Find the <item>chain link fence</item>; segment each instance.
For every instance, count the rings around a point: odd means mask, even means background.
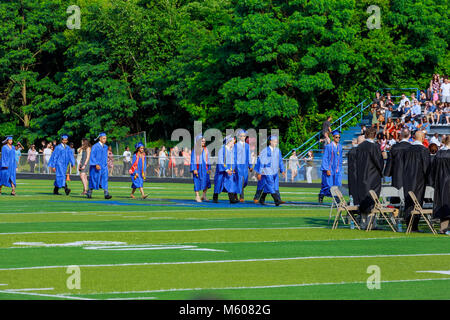
[[[149,178],[168,178],[191,179],[192,175],[190,171],[190,158],[178,157],[165,157],[147,156],[147,161],[146,176]],[[286,176],[284,179],[280,174],[280,182],[305,183],[321,183],[321,159],[309,161],[299,160],[298,161],[286,159],[283,160],[286,171]],[[17,173],[23,173],[46,174],[54,174],[47,166],[49,156],[39,154],[34,157],[29,157],[27,153],[21,153],[18,162]],[[109,175],[118,177],[123,176],[129,176],[128,171],[131,166],[131,162],[127,162],[125,157],[121,155],[114,155],[109,158],[108,165]],[[213,179],[215,173],[217,161],[217,157],[210,157],[211,169],[211,179]],[[343,181],[347,181],[347,161],[344,157],[343,166]],[[79,164],[77,161],[75,168],[71,168],[71,174],[75,175],[79,174],[78,170]],[[257,181],[256,176],[254,172],[249,172],[249,181]],[[253,158],[253,164],[257,160]],[[77,153],[74,158],[77,159]]]

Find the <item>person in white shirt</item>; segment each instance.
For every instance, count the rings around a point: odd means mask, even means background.
[[[448,80],[448,78],[447,78],[443,80],[445,81],[444,82],[440,87],[440,92],[442,97],[441,102],[446,103],[450,103],[450,84]],[[447,122],[448,124],[448,119]]]
[[[51,150],[52,144],[53,143],[48,143],[46,148],[43,150],[44,160],[44,169],[47,174],[51,173],[50,172],[48,167],[48,163],[50,159],[52,152],[52,148]]]
[[[399,105],[397,109],[398,112],[401,112],[404,105],[407,100],[409,104],[410,102],[410,101],[406,96],[405,94],[402,94],[401,98],[403,98],[400,101]]]
[[[439,147],[441,146],[441,144],[439,140],[439,134],[437,133],[436,132],[430,140],[430,144],[434,143],[435,144]]]
[[[126,175],[131,167],[131,151],[130,153],[129,148],[128,145],[125,149],[125,150],[123,153],[123,168],[122,175]]]
[[[289,159],[289,168],[291,172],[291,180],[293,183],[296,176],[297,176],[299,165],[299,161],[295,151],[293,151],[292,154]]]

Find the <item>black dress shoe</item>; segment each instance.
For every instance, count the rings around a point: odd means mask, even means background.
[[[59,188],[57,187],[55,187],[53,191],[53,194],[56,195],[62,195],[58,192],[59,190]]]
[[[108,194],[109,195],[105,195],[104,198],[107,199],[111,199],[112,197],[112,196]]]
[[[65,194],[68,195],[70,194],[71,190],[71,189],[66,188],[65,190]]]

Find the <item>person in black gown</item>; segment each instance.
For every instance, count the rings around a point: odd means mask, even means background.
[[[369,193],[370,190],[374,190],[377,195],[379,196],[381,189],[382,178],[384,163],[380,147],[374,141],[377,132],[375,128],[368,128],[365,133],[365,141],[358,145],[355,156],[356,168],[356,188],[351,190],[355,192],[355,204],[359,205],[359,209],[361,216],[361,228],[367,228],[368,222],[367,218],[375,203]]]
[[[358,136],[356,144],[348,153],[347,155],[348,161],[348,181],[349,193],[352,197],[354,203],[359,203],[359,199],[357,199],[358,195],[356,191],[357,189],[357,181],[356,170],[357,166],[356,161],[356,154],[358,145],[360,145],[365,139],[366,138],[362,135]]]
[[[434,188],[433,218],[439,218],[441,224],[439,233],[444,234],[448,232],[450,219],[450,136],[447,136],[443,141],[443,147],[435,155],[431,172],[432,181],[432,185]]]
[[[411,212],[414,207],[414,203],[408,193],[410,190],[414,193],[420,205],[423,205],[426,185],[429,183],[430,168],[430,163],[431,159],[429,150],[422,145],[425,135],[422,131],[417,131],[415,134],[415,140],[409,147],[404,154],[403,178],[404,177],[403,181],[405,201],[405,219],[408,226],[411,218]],[[418,232],[418,224],[420,219],[420,215],[414,215],[411,232]]]
[[[385,169],[384,175],[392,178],[392,186],[400,190],[403,186],[403,177],[404,155],[405,153],[411,145],[409,141],[410,137],[410,131],[406,128],[401,131],[400,135],[401,141],[393,145],[389,153]]]

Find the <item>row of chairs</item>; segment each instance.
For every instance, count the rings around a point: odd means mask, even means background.
[[[399,213],[404,207],[405,199],[404,201],[403,189],[397,189],[393,187],[383,187],[380,192],[380,196],[383,200],[382,203],[374,190],[370,190],[369,193],[374,202],[374,206],[368,216],[369,220],[366,230],[367,232],[372,230],[374,221],[376,217],[380,217],[384,219],[392,230],[394,232],[398,232],[395,228],[395,219],[399,218]],[[356,219],[354,214],[359,210],[358,206],[353,205],[348,205],[343,195],[337,186],[333,186],[330,190],[333,198],[333,201],[330,210],[330,221],[333,208],[336,208],[337,212],[333,224],[332,229],[337,229],[340,219],[345,223],[343,214],[347,214],[353,222],[355,226],[358,230],[362,230]],[[432,209],[426,209],[421,206],[413,192],[409,191],[408,193],[414,204],[414,208],[411,212],[411,216],[419,215],[423,218],[433,234],[438,234],[437,233],[433,226],[431,217],[432,213]],[[434,191],[433,188],[427,187],[425,198],[429,197],[431,200]],[[386,199],[396,197],[400,198],[400,204],[392,204]],[[411,232],[413,219],[410,219],[406,232],[407,235]]]

